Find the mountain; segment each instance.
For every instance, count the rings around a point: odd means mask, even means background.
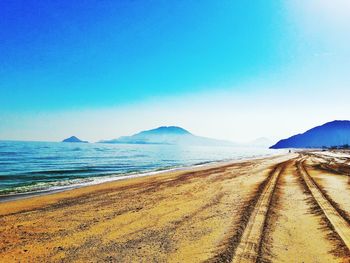
[[[289,138],[281,140],[274,145],[269,148],[275,149],[284,148],[317,148],[338,146],[342,146],[350,143],[350,121],[344,120],[345,121],[336,120],[311,129],[302,134],[295,135]]]
[[[132,144],[159,144],[182,145],[192,145],[215,146],[233,146],[233,143],[228,141],[218,140],[194,135],[188,131],[180,127],[172,126],[163,126],[158,128],[144,131],[131,136],[123,136],[117,139],[101,141],[101,143],[109,143]]]
[[[87,141],[83,141],[76,137],[76,136],[72,136],[68,138],[63,140],[62,142],[66,142],[77,143],[88,143]]]

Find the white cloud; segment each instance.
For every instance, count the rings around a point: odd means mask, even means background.
[[[343,48],[348,49],[348,43],[346,40],[350,39],[349,33],[350,33],[350,0],[306,0],[293,0],[291,1],[287,1],[287,8],[291,15],[292,23],[299,24],[302,28],[303,33],[305,38],[310,37],[318,37],[324,41]]]
[[[318,23],[318,26],[323,25],[326,23],[331,26],[340,27],[344,27],[350,23],[350,0],[307,0],[309,1],[301,0],[294,0],[289,2],[294,9],[301,14],[305,16],[304,19],[306,18],[313,22]]]

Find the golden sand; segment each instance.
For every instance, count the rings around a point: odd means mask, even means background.
[[[349,206],[344,195],[338,198],[335,191],[326,188],[317,176],[319,172],[315,156],[306,154],[289,154],[274,157],[222,164],[137,178],[91,186],[55,194],[8,202],[0,204],[0,262],[238,262],[236,258],[241,258],[240,262],[254,262],[259,259],[274,262],[350,262],[349,251],[337,228],[330,223],[305,183],[298,170],[301,160],[308,160],[306,168],[322,193],[326,195],[337,216],[348,224]],[[344,175],[338,174],[334,183],[344,184]],[[239,249],[250,247],[249,242],[254,242],[254,249]],[[276,167],[280,167],[278,176],[276,176]]]

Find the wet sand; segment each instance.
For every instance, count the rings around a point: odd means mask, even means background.
[[[0,262],[350,262],[350,223],[349,189],[347,169],[347,157],[336,158],[316,153],[304,152],[225,164],[220,164],[183,171],[178,171],[81,188],[55,194],[8,202],[0,204]]]

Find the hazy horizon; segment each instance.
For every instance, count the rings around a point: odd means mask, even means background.
[[[77,1],[69,4],[49,2],[43,3],[17,0],[0,2],[0,124],[0,140],[25,140],[58,141],[73,135],[92,142],[104,139],[111,139],[162,126],[180,126],[197,135],[237,142],[245,142],[264,137],[276,141],[334,120],[349,120],[350,77],[348,73],[350,66],[350,4],[347,0],[326,1],[322,0],[302,1],[258,1],[253,6],[245,1],[158,2],[146,1],[119,2],[109,1]]]

